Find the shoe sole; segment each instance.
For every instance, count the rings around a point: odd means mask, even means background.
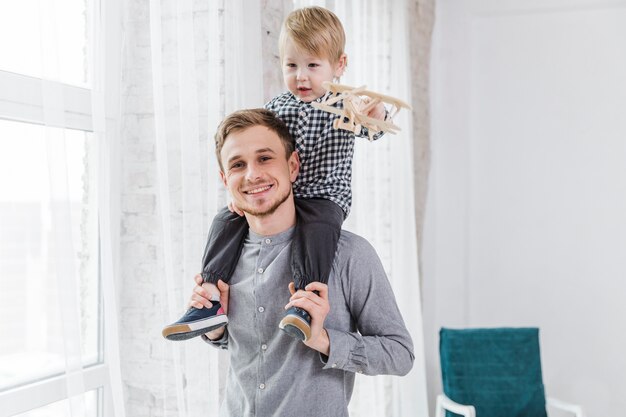
[[[225,326],[228,322],[228,317],[225,315],[211,317],[210,319],[200,320],[193,322],[181,324],[173,324],[164,328],[162,332],[163,337],[169,340],[178,341],[187,340],[219,328]]]
[[[298,316],[290,314],[290,315],[284,317],[279,324],[279,328],[284,331],[291,336],[305,342],[311,337],[311,331],[310,326],[305,320]]]

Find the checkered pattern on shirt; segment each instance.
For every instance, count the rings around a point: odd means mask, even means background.
[[[266,104],[265,108],[274,112],[285,122],[295,140],[301,164],[300,172],[293,188],[295,196],[301,198],[323,198],[333,201],[343,209],[345,218],[349,213],[352,201],[351,190],[352,159],[354,152],[354,145],[355,135],[351,132],[345,130],[332,128],[333,121],[339,116],[312,107],[310,103],[305,103],[298,99],[289,91],[274,98]],[[341,109],[344,104],[340,101],[333,106]],[[363,129],[359,136],[367,137],[367,130]],[[379,139],[383,133],[377,133],[373,139]],[[324,97],[320,97],[317,102],[323,101]]]

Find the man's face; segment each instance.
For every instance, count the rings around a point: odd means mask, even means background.
[[[324,81],[332,82],[336,78],[341,76],[345,67],[345,58],[342,56],[337,64],[333,64],[326,58],[317,57],[299,50],[289,38],[285,44],[284,54],[282,63],[283,79],[286,86],[291,93],[304,102],[311,102],[324,95],[327,91],[321,86]]]
[[[292,193],[292,184],[296,179],[299,169],[299,160],[295,152],[286,158],[284,146],[276,133],[263,126],[254,126],[244,130],[231,133],[225,141],[221,153],[223,170],[220,174],[225,185],[228,189],[236,206],[243,211],[254,216],[265,216],[273,214]]]

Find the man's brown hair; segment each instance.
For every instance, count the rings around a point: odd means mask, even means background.
[[[216,155],[221,171],[224,172],[221,157],[221,151],[228,136],[232,133],[241,131],[256,126],[263,126],[277,134],[285,149],[287,160],[295,150],[295,142],[290,133],[285,123],[274,113],[268,110],[261,108],[247,109],[237,111],[229,115],[221,122],[215,135],[215,139]]]

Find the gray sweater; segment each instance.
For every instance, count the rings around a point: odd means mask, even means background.
[[[405,375],[412,367],[414,358],[412,341],[401,316],[390,285],[376,252],[365,239],[346,231],[342,231],[328,285],[330,309],[324,325],[330,337],[330,353],[327,357],[283,333],[278,327],[290,296],[288,286],[291,279],[290,250],[293,228],[274,236],[260,236],[250,231],[245,243],[240,260],[230,281],[229,322],[224,336],[217,341],[204,340],[215,346],[229,350],[230,364],[225,395],[220,411],[220,416],[238,417],[249,416],[269,417],[348,416],[348,405],[354,387],[355,373]]]

